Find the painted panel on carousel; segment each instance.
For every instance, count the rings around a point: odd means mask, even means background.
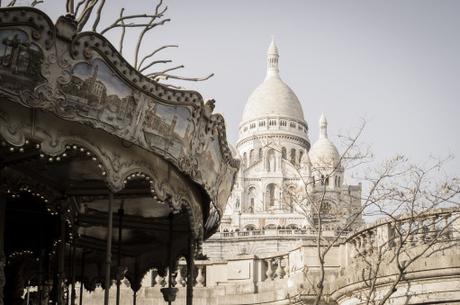
[[[0,80],[4,89],[15,91],[33,90],[35,86],[45,81],[41,74],[41,66],[44,57],[42,52],[38,46],[30,42],[28,35],[25,32],[17,30],[0,30]]]
[[[127,85],[100,59],[96,59],[88,63],[84,62],[77,63],[73,68],[70,81],[64,84],[60,84],[60,88],[66,96],[66,107],[74,108],[78,114],[84,117],[96,120],[119,130],[124,129],[132,125],[136,117],[138,103],[133,89]]]
[[[184,144],[189,142],[193,132],[193,125],[190,111],[183,106],[178,106],[166,105],[158,103],[149,103],[149,104],[145,113],[143,129],[144,138],[148,146],[153,149],[161,149],[177,159],[187,152],[183,151]]]

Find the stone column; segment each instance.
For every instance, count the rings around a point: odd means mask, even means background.
[[[4,305],[4,294],[3,290],[5,285],[6,280],[5,275],[5,270],[4,270],[6,262],[4,250],[4,228],[5,222],[6,202],[6,198],[4,194],[0,194],[0,305]]]

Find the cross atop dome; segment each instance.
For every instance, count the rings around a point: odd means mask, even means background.
[[[274,37],[272,35],[272,40],[269,46],[267,53],[267,73],[266,78],[268,78],[272,76],[278,76],[279,74],[278,61],[279,56],[279,52],[277,47],[275,43]]]

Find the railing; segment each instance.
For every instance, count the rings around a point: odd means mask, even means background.
[[[187,267],[186,262],[180,260],[177,270],[174,271],[171,277],[172,281],[170,286],[177,288],[186,287],[188,278],[187,277]],[[194,272],[193,287],[206,287],[206,264],[202,261],[195,261]],[[152,272],[152,287],[164,288],[169,286],[169,270],[167,270],[167,274],[165,276],[161,276],[155,269]]]
[[[289,252],[281,255],[269,256],[261,258],[257,257],[253,257],[248,259],[243,259],[241,260],[251,261],[252,264],[257,264],[257,269],[261,271],[258,274],[250,273],[251,281],[256,282],[276,281],[277,280],[286,278],[296,270],[291,266],[289,258]],[[213,268],[217,267],[216,266],[215,262],[205,261],[195,261],[193,287],[199,288],[217,285],[215,284],[217,283],[207,284],[207,273],[217,272]],[[185,262],[180,262],[171,277],[172,279],[171,286],[176,288],[187,287],[187,267]],[[162,276],[154,269],[151,276],[151,286],[154,287],[161,288],[168,287],[169,274]],[[228,266],[229,262],[225,261],[220,263]]]
[[[228,232],[224,231],[218,232],[214,234],[211,238],[213,239],[224,238],[245,237],[270,236],[268,237],[279,236],[311,236],[316,234],[316,231],[310,228],[306,229],[272,229],[258,230],[236,231]],[[329,231],[328,229],[324,231]]]
[[[449,240],[460,238],[460,214],[459,210],[453,209],[440,209],[417,215],[403,215],[397,218],[382,220],[350,236],[344,243],[349,245],[347,256],[354,259],[358,256],[364,257],[373,254],[376,249],[384,248],[389,249],[402,246],[406,247],[413,247],[421,245],[427,245],[440,242],[451,241]]]
[[[272,281],[278,279],[282,279],[289,276],[290,273],[289,254],[279,256],[271,257],[263,259],[263,266],[265,269],[265,276],[260,280],[265,281]]]

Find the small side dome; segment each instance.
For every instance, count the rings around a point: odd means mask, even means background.
[[[320,133],[319,138],[313,145],[309,153],[311,162],[314,168],[335,168],[340,166],[340,155],[335,145],[328,139],[327,130],[327,121],[324,115],[322,114],[319,122],[320,128]]]

